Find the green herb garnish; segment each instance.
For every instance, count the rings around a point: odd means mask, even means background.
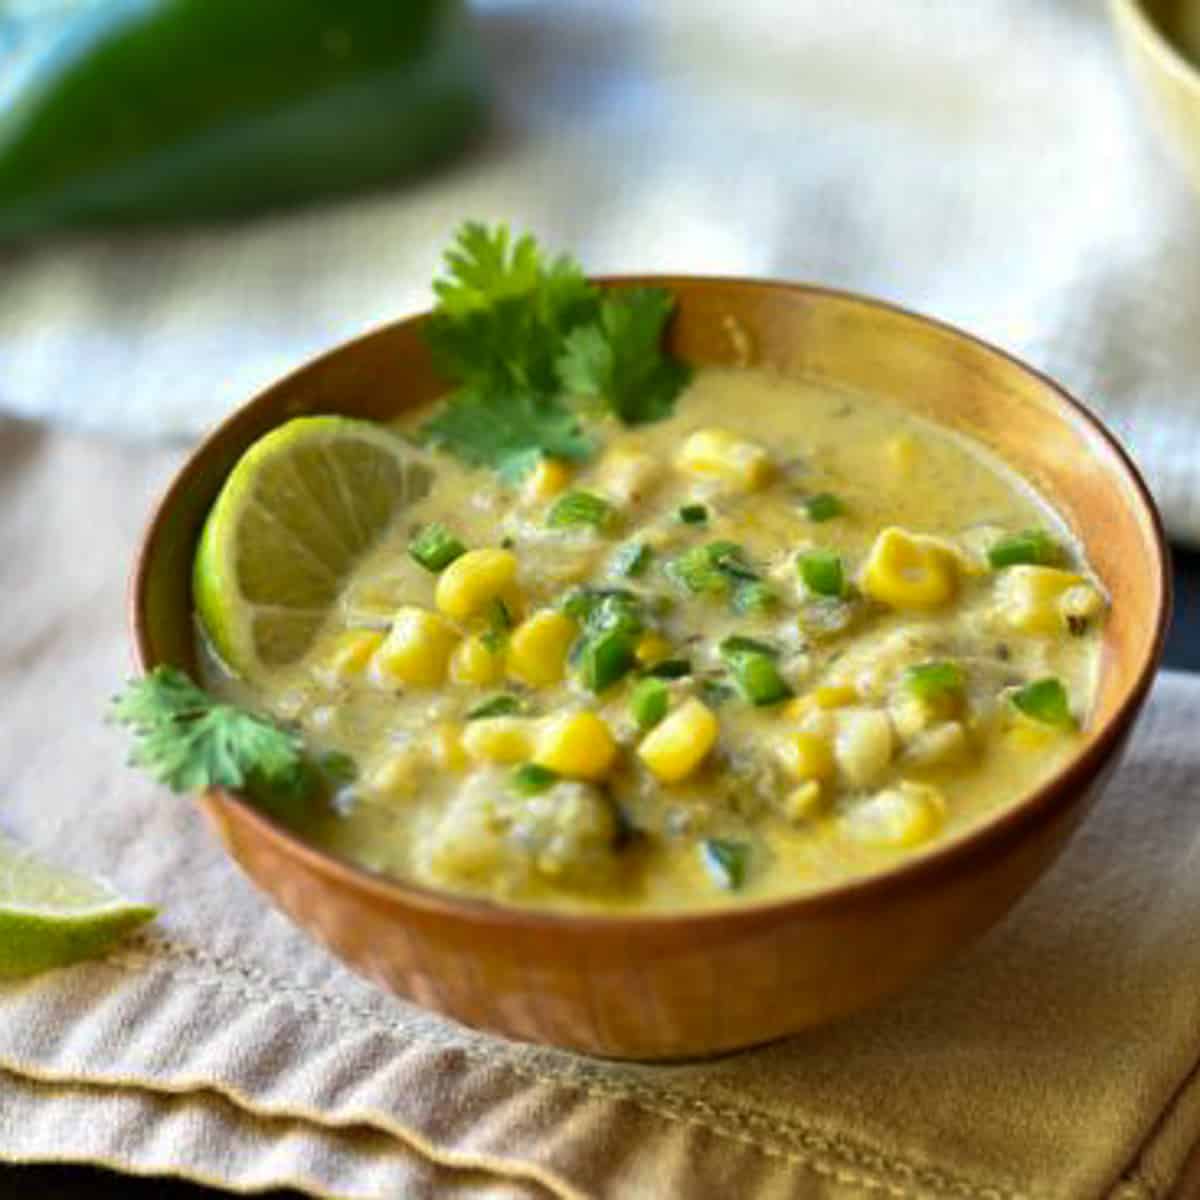
[[[459,557],[466,552],[466,546],[443,525],[436,521],[422,527],[410,541],[408,547],[408,553],[413,560],[430,572],[439,573]]]
[[[931,661],[909,667],[902,674],[901,685],[910,695],[927,704],[938,704],[961,696],[965,685],[965,674],[959,664],[949,661]]]
[[[750,850],[748,843],[733,840],[712,838],[703,840],[700,847],[703,862],[720,886],[729,890],[739,890],[745,881]]]
[[[519,715],[522,711],[522,704],[518,698],[510,694],[499,694],[478,704],[467,711],[466,718],[470,720],[509,715]]]
[[[776,664],[777,650],[768,644],[743,636],[732,636],[723,640],[718,647],[720,656],[727,665],[743,697],[756,706],[773,705],[794,694],[780,674]]]
[[[515,768],[510,776],[509,784],[513,791],[523,796],[531,796],[539,794],[551,788],[558,780],[559,776],[555,771],[534,763],[525,763]]]
[[[668,417],[673,412],[675,399],[691,377],[690,367],[662,352],[662,334],[676,304],[673,296],[663,289],[641,288],[606,294],[600,304],[599,319],[570,333],[566,338],[565,349],[557,364],[559,379],[571,395],[592,399],[629,425],[638,425]]]
[[[1054,677],[1046,677],[1027,684],[1010,693],[1011,702],[1023,714],[1042,723],[1061,728],[1074,729],[1077,724],[1071,711],[1067,692],[1061,681]]]
[[[445,257],[446,275],[433,284],[439,302],[423,328],[425,337],[439,370],[461,386],[421,430],[424,439],[473,465],[492,467],[509,483],[520,479],[545,456],[580,462],[590,457],[595,447],[563,392],[591,398],[630,425],[670,415],[675,397],[689,377],[689,369],[661,351],[661,335],[675,302],[668,293],[650,288],[603,293],[587,281],[578,265],[568,257],[546,260],[532,237],[524,235],[511,242],[507,227],[467,223]]]
[[[294,815],[314,791],[315,775],[299,734],[251,712],[217,700],[192,682],[182,670],[160,665],[143,678],[130,681],[112,703],[111,714],[117,722],[130,728],[135,739],[130,764],[145,768],[156,780],[177,792],[223,788],[243,792],[260,806],[279,815]]]
[[[822,523],[844,514],[845,506],[841,499],[832,493],[822,492],[808,497],[802,502],[802,506],[808,519],[817,523]]]
[[[612,561],[612,569],[615,574],[627,577],[639,577],[645,573],[653,556],[651,549],[643,543],[631,542],[619,548]]]
[[[660,678],[647,677],[640,680],[635,686],[630,697],[630,707],[631,713],[638,727],[643,730],[651,729],[665,717],[669,704],[669,688]]]
[[[704,504],[687,504],[680,507],[677,512],[678,519],[684,524],[705,524],[708,519],[708,509]]]
[[[843,565],[840,556],[834,552],[825,550],[813,550],[800,555],[797,560],[797,567],[802,580],[809,591],[819,596],[839,598],[846,594],[846,583]]]
[[[578,490],[566,493],[557,499],[548,512],[546,522],[549,528],[564,529],[587,527],[597,530],[603,530],[611,523],[614,513],[612,505],[603,497],[586,491]]]
[[[1038,565],[1054,565],[1062,560],[1062,549],[1058,542],[1043,530],[1034,528],[1001,538],[987,550],[988,561],[993,569],[1002,569],[1009,566],[1025,564]]]

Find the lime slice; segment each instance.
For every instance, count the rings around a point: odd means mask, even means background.
[[[298,660],[317,636],[353,567],[404,507],[427,493],[433,480],[429,466],[397,435],[371,422],[329,416],[297,418],[266,434],[243,455],[228,478],[206,522],[195,560],[193,586],[198,613],[216,651],[230,668],[248,679]]]
[[[0,978],[28,975],[102,955],[117,939],[156,916],[154,908],[127,902],[103,884],[53,868],[32,856],[28,851],[0,833]]]

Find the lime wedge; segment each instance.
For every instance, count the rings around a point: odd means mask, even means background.
[[[206,522],[194,564],[193,589],[198,613],[215,649],[230,668],[248,679],[298,660],[316,638],[352,567],[407,505],[428,493],[433,478],[429,467],[405,441],[381,425],[340,417],[297,417],[267,434],[246,451],[228,478]]]
[[[0,833],[0,978],[24,976],[102,955],[121,937],[156,916],[154,908],[127,902],[101,883],[52,868]]]

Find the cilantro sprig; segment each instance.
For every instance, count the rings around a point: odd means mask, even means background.
[[[158,666],[147,676],[131,681],[112,703],[111,718],[132,730],[134,745],[129,763],[143,768],[155,779],[178,793],[219,787],[245,792],[260,806],[279,815],[293,813],[310,797],[317,783],[316,770],[307,758],[299,734],[231,704],[220,702],[193,683],[184,672],[168,666]]]
[[[661,350],[661,337],[675,305],[672,296],[659,288],[603,293],[586,280],[579,265],[566,255],[549,260],[528,233],[513,240],[506,227],[466,223],[445,258],[446,274],[433,285],[439,302],[425,325],[425,336],[437,366],[460,387],[422,429],[426,440],[471,464],[490,467],[511,483],[521,479],[545,456],[580,462],[590,457],[595,449],[573,400],[585,401],[588,412],[610,412],[629,425],[641,424],[671,415],[676,396],[689,379],[690,369]]]

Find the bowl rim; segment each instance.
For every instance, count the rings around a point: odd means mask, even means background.
[[[1147,51],[1156,57],[1161,67],[1193,88],[1200,90],[1200,67],[1188,58],[1152,17],[1147,9],[1146,0],[1109,0],[1109,8],[1119,22],[1124,21],[1134,37],[1138,38]]]
[[[1086,746],[1031,792],[967,829],[885,869],[805,893],[691,909],[606,912],[509,905],[479,896],[460,894],[381,874],[317,847],[227,788],[198,793],[201,804],[213,815],[224,805],[276,849],[325,879],[367,894],[396,911],[413,910],[470,924],[607,934],[629,928],[666,933],[705,928],[719,933],[764,921],[776,922],[851,907],[884,894],[921,889],[986,859],[1021,839],[1028,829],[1057,817],[1088,786],[1119,747],[1143,705],[1160,663],[1173,604],[1169,550],[1161,515],[1141,473],[1118,439],[1092,411],[1052,378],[1003,349],[949,323],[861,293],[786,279],[672,273],[588,276],[601,287],[696,285],[728,285],[852,303],[883,311],[965,341],[1035,379],[1055,401],[1060,418],[1084,427],[1106,444],[1125,475],[1150,531],[1160,599],[1150,646],[1124,698]],[[145,605],[152,555],[172,507],[213,447],[222,444],[228,430],[265,397],[318,364],[392,329],[424,322],[428,309],[396,320],[385,321],[313,357],[263,387],[214,426],[192,450],[164,490],[145,528],[129,580],[127,605],[136,669],[143,674],[152,668]]]

